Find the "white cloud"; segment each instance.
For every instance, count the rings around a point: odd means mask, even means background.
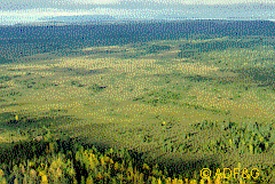
[[[73,0],[74,3],[79,4],[92,4],[101,5],[110,4],[114,4],[119,3],[119,0]]]
[[[175,3],[182,4],[210,4],[208,5],[217,4],[237,4],[244,3],[242,4],[253,3],[265,3],[274,4],[275,2],[274,0],[165,0],[167,1],[159,0],[152,0],[152,1],[160,3],[167,3],[171,4]]]
[[[185,17],[202,17],[209,16],[222,18],[223,17],[239,16],[252,17],[259,17],[265,19],[274,19],[275,15],[274,14],[275,0],[11,0],[0,0],[0,24],[4,24],[36,21],[44,17],[55,16],[89,15],[96,15],[101,14],[124,18],[149,18],[160,17],[163,15]],[[273,6],[266,5],[262,6],[251,6],[248,4],[241,6],[229,5],[232,4],[237,4],[240,3],[271,3]],[[222,5],[217,7],[199,6],[209,4],[213,5],[216,4]],[[195,6],[183,6],[185,5],[196,4]]]
[[[50,8],[46,8],[44,9],[28,9],[24,10],[8,11],[0,11],[0,25],[7,25],[11,24],[24,23],[37,22],[46,17],[63,16],[68,16],[79,15],[77,16],[86,15],[98,15],[102,14],[114,16],[125,17],[134,17],[137,13],[139,16],[143,16],[138,11],[134,11],[125,9],[121,9],[101,8],[93,8],[89,10],[69,10]],[[150,10],[146,13],[151,12]]]

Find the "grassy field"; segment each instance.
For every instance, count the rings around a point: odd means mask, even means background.
[[[57,57],[50,53],[25,57],[15,63],[5,63],[0,66],[0,104],[1,108],[0,117],[0,141],[3,150],[8,150],[18,143],[26,143],[40,136],[46,137],[46,132],[50,131],[55,140],[65,137],[79,138],[81,143],[92,145],[102,148],[127,149],[143,155],[143,160],[150,165],[157,163],[163,168],[168,168],[167,175],[174,176],[182,175],[189,178],[199,178],[199,171],[206,167],[213,169],[220,168],[232,168],[240,164],[245,168],[261,168],[261,178],[258,182],[267,183],[275,181],[274,165],[275,137],[274,133],[275,113],[275,55],[274,48],[267,38],[260,40],[253,38],[246,38],[240,39],[224,37],[215,39],[177,40],[166,40],[116,46],[94,47],[76,50],[67,56]]]

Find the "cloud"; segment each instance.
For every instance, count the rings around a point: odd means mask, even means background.
[[[179,6],[186,5],[221,5],[244,4],[258,3],[267,4],[271,4],[275,5],[275,0],[0,0],[0,11],[7,10],[33,9],[36,8],[48,8],[71,9],[84,9],[100,7],[103,8],[126,8],[124,7],[135,8],[159,9],[168,8],[175,8]]]
[[[114,16],[118,18],[150,18],[173,17],[188,17],[211,18],[244,17],[248,17],[264,19],[275,19],[275,0],[192,0],[116,0],[0,0],[0,24],[5,24],[13,22],[29,22],[39,20],[39,18],[47,16],[86,15],[95,15],[97,14]]]
[[[86,4],[99,5],[114,4],[120,3],[119,2],[119,0],[74,0],[70,2],[74,2],[74,4]]]
[[[165,1],[161,0],[150,0],[152,1],[160,3],[171,4],[190,4],[197,5],[201,4],[206,5],[213,5],[222,4],[226,5],[231,4],[246,4],[255,3],[270,4],[274,4],[274,0],[183,0],[169,0]],[[132,1],[134,0],[129,0]],[[145,0],[146,1],[148,0]]]

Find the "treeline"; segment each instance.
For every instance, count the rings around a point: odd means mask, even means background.
[[[17,183],[30,184],[38,183],[45,184],[52,183],[56,184],[61,183],[71,184],[100,183],[148,183],[193,183],[199,179],[190,180],[187,178],[181,178],[169,177],[166,170],[161,170],[157,164],[152,166],[149,165],[142,161],[140,157],[141,155],[125,149],[120,150],[110,149],[99,150],[94,146],[89,147],[81,145],[75,140],[71,139],[55,141],[47,139],[39,139],[28,142],[30,143],[18,143],[12,147],[9,151],[5,153],[1,149],[2,159],[0,173],[0,183],[10,183],[19,184]]]
[[[3,184],[9,183],[20,184],[37,184],[35,183],[46,184],[50,183],[57,184],[90,184],[95,183],[106,184],[129,183],[142,184],[146,183],[151,184],[199,184],[209,183],[209,181],[219,184],[223,183],[227,181],[222,174],[216,176],[205,178],[201,178],[198,176],[191,179],[185,177],[181,175],[170,177],[166,169],[161,169],[157,164],[153,165],[150,165],[142,161],[139,154],[123,149],[124,150],[107,149],[103,150],[99,150],[94,146],[87,148],[71,140],[67,140],[67,142],[57,141],[58,142],[50,141],[37,140],[29,143],[27,147],[16,145],[17,151],[20,147],[24,152],[17,153],[13,148],[14,152],[7,155],[6,160],[1,163],[0,174],[0,183]],[[10,160],[13,157],[20,153],[32,155],[31,159],[16,159]],[[245,180],[241,179],[231,180],[235,183],[243,182],[244,184],[252,180],[248,178]],[[22,155],[17,155],[20,158]],[[32,148],[29,150],[28,146]]]
[[[179,173],[171,173],[169,168],[164,165],[158,163],[146,162],[144,153],[139,153],[132,150],[107,148],[100,146],[88,145],[78,138],[61,137],[56,140],[49,129],[45,129],[46,132],[27,141],[22,141],[7,145],[2,144],[0,148],[0,183],[18,183],[29,184],[40,183],[44,184],[51,183],[77,184],[92,183],[103,183],[110,184],[123,183],[182,184],[210,183],[207,181],[218,184],[229,182],[225,175],[221,174],[205,178],[201,177],[200,171],[194,171],[194,174]],[[274,141],[274,136],[270,133],[273,129],[273,124],[263,126],[257,123],[250,125],[243,124],[241,125],[231,122],[222,124],[204,121],[204,122],[193,125],[195,129],[202,131],[218,128],[231,133],[210,145],[205,145],[205,152],[209,151],[213,153],[218,153],[223,154],[235,148],[241,154],[260,154],[268,152],[273,147]],[[231,183],[253,183],[272,182],[274,177],[272,173],[272,167],[265,166],[260,164],[256,168],[260,173],[257,179],[247,177],[232,178]],[[205,165],[205,167],[215,171],[217,166]],[[193,135],[189,134],[187,138]]]
[[[5,55],[13,55],[8,57],[11,58],[31,55],[39,53],[62,51],[62,53],[66,55],[70,50],[80,48],[104,45],[122,45],[131,43],[144,42],[156,40],[181,39],[190,39],[195,35],[199,35],[204,39],[208,38],[230,36],[230,37],[253,36],[264,36],[269,37],[274,36],[274,32],[275,26],[273,22],[267,21],[233,21],[211,20],[195,20],[193,21],[163,21],[141,22],[132,22],[117,24],[77,25],[55,26],[51,25],[47,26],[20,26],[0,27],[0,41],[1,39],[0,45],[1,49],[0,54]]]
[[[202,42],[193,43],[191,42],[182,44],[179,46],[181,51],[179,52],[178,56],[181,58],[185,57],[198,56],[196,55],[202,52],[218,51],[222,51],[231,48],[252,48],[262,46],[267,44],[268,43],[264,42],[262,38],[246,38],[244,39],[234,39],[218,40],[214,40]]]

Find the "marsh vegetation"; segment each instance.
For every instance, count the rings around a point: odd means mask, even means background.
[[[188,38],[184,37],[146,40],[140,38],[140,42],[129,43],[122,39],[120,43],[89,45],[86,39],[81,47],[55,52],[44,52],[22,56],[11,56],[1,59],[0,72],[0,148],[0,182],[5,183],[191,183],[200,182],[200,170],[204,168],[233,168],[239,166],[243,168],[259,168],[261,177],[250,182],[274,183],[275,121],[275,39],[269,35],[240,35],[189,34]],[[212,177],[217,183],[223,180]],[[23,28],[25,30],[43,28]]]

